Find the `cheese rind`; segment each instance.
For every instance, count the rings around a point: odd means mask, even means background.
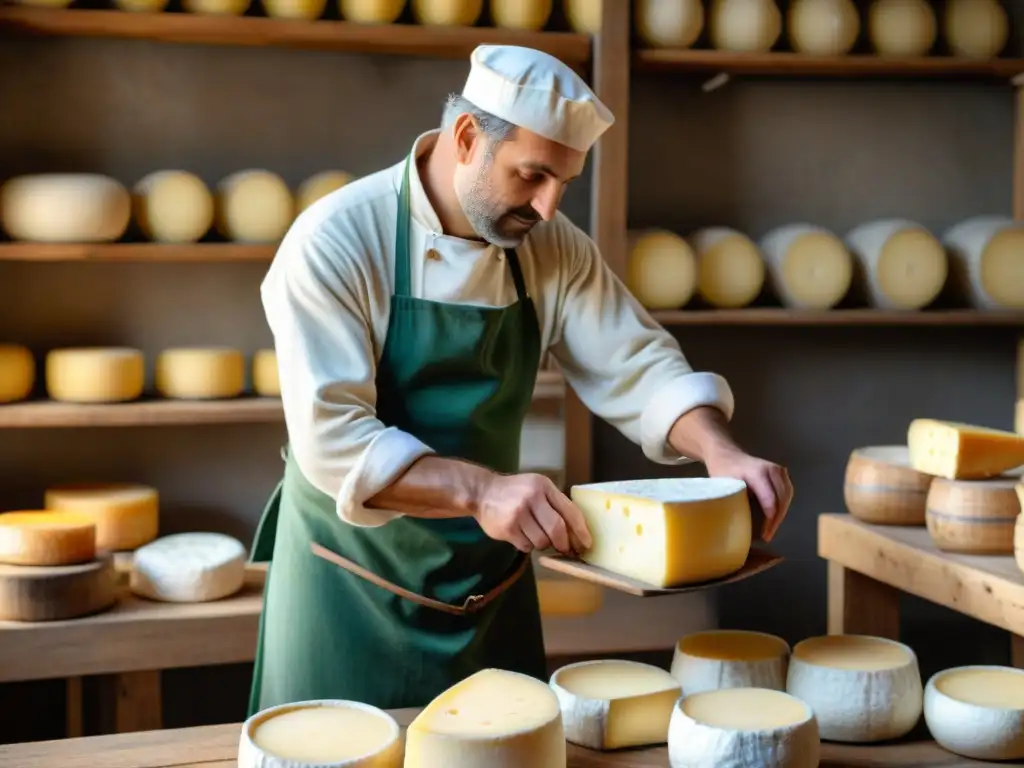
[[[778,227],[768,232],[760,242],[760,247],[766,261],[768,284],[781,302],[789,308],[827,310],[839,303],[849,292],[853,277],[853,259],[843,242],[831,232],[819,226],[798,223]]]
[[[951,51],[954,55],[972,59],[985,60],[998,56],[1004,49],[1009,39],[1009,19],[1006,11],[997,0],[948,0],[945,8],[943,22],[944,35]]]
[[[738,52],[765,52],[773,47],[781,35],[783,23],[781,11],[774,0],[712,0],[708,22],[711,44],[717,49]]]
[[[927,497],[933,477],[910,467],[909,449],[905,446],[874,446],[859,448],[851,452],[845,471],[844,496],[846,506],[851,515],[865,522],[886,525],[924,525],[926,521]]]
[[[927,528],[933,541],[939,549],[960,553],[1004,555],[1013,554],[1015,524],[1020,514],[1021,506],[1015,488],[1019,478],[1006,477],[986,480],[960,481],[934,478],[927,499]]]
[[[948,277],[948,257],[940,241],[922,226],[912,221],[900,219],[883,219],[865,223],[854,228],[846,235],[845,242],[855,260],[857,281],[871,306],[884,309],[912,310],[921,309],[935,300],[942,290]]]
[[[308,177],[299,187],[295,195],[297,213],[305,210],[318,200],[350,183],[353,179],[352,175],[342,171],[324,171]]]
[[[342,18],[348,21],[370,24],[387,24],[394,23],[400,16],[406,4],[406,0],[339,0],[339,8]]]
[[[281,177],[269,171],[257,169],[248,169],[231,174],[219,183],[215,198],[215,221],[218,232],[226,238],[234,241],[252,243],[263,243],[276,241],[282,238],[295,218],[295,201],[290,190]]]
[[[156,489],[148,486],[122,483],[107,484],[83,484],[56,486],[46,490],[44,496],[44,506],[49,510],[72,512],[85,516],[94,523],[96,530],[96,548],[113,551],[132,550],[157,538],[159,525],[159,497]]]
[[[629,290],[644,307],[651,310],[679,309],[689,302],[697,288],[697,274],[696,257],[691,247],[684,239],[673,233],[663,230],[648,230],[629,233],[629,256],[627,266],[626,283]]]
[[[962,297],[976,309],[1024,309],[1024,276],[1020,269],[1020,255],[1024,248],[1024,223],[1002,216],[978,216],[964,220],[943,233],[942,240],[948,251],[952,281]]]
[[[718,308],[740,308],[749,305],[763,290],[766,277],[763,258],[754,242],[741,232],[725,227],[710,227],[695,231],[688,239],[696,257],[698,276],[698,291],[702,299],[712,306]]]
[[[814,55],[844,55],[852,49],[860,32],[860,18],[856,7],[851,0],[795,0],[788,8],[787,21],[788,36],[794,51]]]
[[[704,26],[705,18],[704,9],[701,0],[637,0],[634,6],[635,12],[635,25],[638,34],[646,45],[653,48],[662,48],[683,49],[690,48],[697,41]]]
[[[59,566],[86,563],[96,558],[96,531],[94,523],[86,516],[71,512],[31,511],[14,511],[0,514],[0,563],[29,566]]]
[[[553,0],[490,0],[490,12],[492,20],[496,27],[503,28],[522,29],[536,31],[542,30],[547,24],[553,9]]]
[[[131,216],[131,198],[126,188],[114,178],[96,174],[41,174],[14,177],[0,185],[0,224],[13,240],[61,243],[110,242],[119,239],[127,229]]]
[[[129,583],[132,592],[152,600],[170,602],[202,602],[220,599],[236,593],[243,587],[245,576],[246,549],[239,541],[227,535],[210,532],[188,532],[161,537],[139,548],[134,554]]]
[[[935,13],[929,0],[873,0],[868,13],[869,38],[876,52],[880,55],[913,57],[926,55],[936,43],[938,22]]]
[[[272,18],[299,19],[312,21],[321,18],[326,8],[326,0],[261,0],[268,16]]]
[[[671,478],[600,483],[573,486],[570,497],[583,513],[592,536],[593,546],[580,556],[587,563],[662,588],[713,580],[734,573],[746,563],[752,540],[751,512],[745,482],[731,478]]]
[[[414,17],[419,24],[433,26],[471,26],[476,23],[483,11],[483,0],[411,0]]]
[[[787,642],[780,638],[766,633],[740,630],[709,630],[691,634],[679,640],[674,649],[671,674],[680,683],[685,696],[712,690],[738,688],[756,688],[785,691],[790,648]]]
[[[937,673],[929,679],[924,692],[924,718],[932,737],[946,750],[962,756],[979,760],[1024,760],[1024,670],[995,666],[968,666],[949,669]]]
[[[45,368],[46,386],[49,397],[59,401],[79,403],[109,403],[136,400],[142,393],[145,381],[144,357],[140,350],[128,348],[82,348],[53,349],[46,355]]]
[[[166,243],[192,243],[198,241],[211,229],[214,219],[214,197],[205,183],[195,174],[177,170],[155,171],[141,179],[133,189],[133,208],[136,221],[144,236],[150,240]]]
[[[602,25],[602,0],[563,0],[563,6],[566,18],[573,31],[582,34],[595,35],[599,33]]]
[[[164,397],[182,399],[219,399],[236,397],[245,390],[245,370],[244,357],[240,351],[228,348],[178,348],[165,350],[159,354],[156,365],[155,384],[157,391]]]
[[[31,393],[35,383],[36,369],[35,360],[29,349],[21,345],[11,344],[0,344],[0,403],[9,403],[26,399]]]
[[[912,421],[908,429],[908,441],[910,464],[916,470],[935,476],[953,480],[978,480],[996,477],[1024,464],[1024,435],[955,422],[921,418]]]
[[[552,675],[550,685],[559,699],[566,741],[592,749],[607,750],[665,743],[673,708],[681,693],[681,687],[671,674],[653,665],[621,660],[597,660],[571,664],[561,668]]]
[[[279,372],[275,349],[261,349],[254,354],[252,374],[254,389],[258,395],[266,397],[279,397],[281,393],[279,377]]]

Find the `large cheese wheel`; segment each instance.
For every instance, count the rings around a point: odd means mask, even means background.
[[[56,566],[77,564],[92,561],[96,556],[96,526],[89,517],[73,512],[27,511],[0,513],[0,563],[31,566]]]
[[[581,34],[595,35],[600,32],[602,21],[602,6],[603,0],[563,0],[565,16],[572,30]]]
[[[246,550],[242,543],[227,535],[210,532],[188,532],[161,537],[137,549],[134,554],[129,582],[131,591],[140,596],[157,601],[190,603],[216,600],[236,594],[244,585],[246,565]]]
[[[1024,271],[1020,267],[1024,250],[1024,224],[1002,216],[977,216],[958,223],[945,232],[942,239],[949,252],[951,272],[955,283],[966,300],[974,307],[985,309],[1024,309]]]
[[[131,198],[126,188],[115,179],[96,174],[44,174],[12,177],[0,187],[0,224],[10,237],[15,240],[45,242],[108,242],[118,240],[127,229],[131,216]]]
[[[529,676],[505,670],[484,669],[462,680],[432,700],[411,723],[407,730],[404,768],[438,768],[442,766],[454,768],[567,768],[567,749],[559,701],[553,690],[546,684]]]
[[[588,563],[657,587],[673,587],[720,578],[739,570],[746,562],[752,539],[751,515],[746,484],[733,478],[665,478],[648,480],[615,481],[572,486],[571,497],[584,515],[593,539],[593,546],[580,556]]]
[[[24,346],[12,344],[0,344],[0,403],[8,403],[26,399],[31,393],[34,387],[36,372],[35,360],[31,352]]]
[[[922,418],[913,420],[908,429],[908,445],[911,466],[918,471],[948,479],[980,480],[999,476],[1024,464],[1024,436],[1011,432],[953,422]]]
[[[893,640],[857,635],[830,635],[806,639],[795,645],[788,670],[787,691],[808,704],[817,718],[821,738],[834,741],[864,743],[900,738],[915,727],[921,716],[923,689],[916,654],[908,647]]]
[[[215,200],[216,226],[221,235],[233,241],[259,243],[281,240],[295,218],[295,202],[291,192],[281,177],[266,170],[244,170],[226,177],[218,186]]]
[[[630,233],[630,240],[626,279],[627,288],[646,309],[657,310],[678,309],[690,301],[697,288],[697,273],[696,258],[692,248],[685,240],[674,233],[662,230],[649,230],[641,232]]]
[[[566,741],[592,749],[608,750],[666,743],[673,708],[681,693],[680,685],[667,671],[655,666],[633,661],[602,659],[571,664],[556,670],[549,683],[559,699]]]
[[[738,52],[762,52],[770,50],[779,39],[782,29],[782,15],[774,0],[712,0],[709,15],[709,27],[711,42],[714,48]]]
[[[279,372],[275,349],[263,349],[256,352],[253,359],[253,370],[252,374],[254,391],[259,395],[266,397],[279,397],[281,393],[279,378]]]
[[[54,566],[0,565],[0,620],[28,622],[55,621],[73,619],[104,611],[117,603],[118,578],[112,557],[107,552],[94,559],[80,564]]]
[[[556,617],[575,617],[591,615],[600,610],[603,604],[604,596],[604,589],[597,585],[569,578],[557,579],[545,578],[536,580],[541,616]]]
[[[286,18],[291,19],[314,20],[318,19],[323,15],[327,5],[326,0],[262,0],[267,15],[272,18]]]
[[[773,635],[759,632],[736,630],[710,630],[691,634],[679,640],[674,650],[671,673],[680,683],[685,695],[726,688],[758,688],[785,691],[790,648],[787,642]]]
[[[285,704],[268,708],[249,717],[243,725],[238,752],[237,768],[402,768],[402,742],[399,726],[389,714],[375,707],[357,702],[337,700],[317,700]]]
[[[83,348],[52,349],[47,355],[45,365],[46,386],[49,398],[60,401],[79,403],[106,403],[123,402],[137,399],[142,394],[145,381],[144,357],[140,350],[131,348]]]
[[[945,551],[975,554],[1001,554],[1009,555],[1014,553],[1014,527],[1022,507],[1015,491],[1016,478],[1000,478],[985,480],[962,481],[934,478],[927,497],[927,528],[935,546]]]
[[[296,193],[296,207],[298,213],[305,210],[318,200],[350,183],[354,179],[351,175],[342,171],[323,171],[308,178],[300,185]]]
[[[635,22],[637,33],[646,45],[652,48],[667,48],[684,49],[689,48],[697,41],[703,28],[705,20],[704,8],[701,0],[635,0]]]
[[[164,397],[184,399],[219,399],[236,397],[244,392],[245,380],[244,356],[236,349],[214,347],[210,348],[180,348],[164,350],[158,357],[156,364],[155,381],[156,390]]]
[[[867,523],[887,525],[914,526],[925,525],[927,497],[933,477],[910,467],[909,449],[904,446],[874,446],[859,448],[851,452],[845,471],[844,496],[846,506],[851,515]]]
[[[490,12],[493,23],[500,28],[524,29],[538,31],[543,29],[549,21],[553,8],[553,0],[490,0]]]
[[[668,734],[669,765],[673,768],[723,768],[727,766],[767,768],[818,768],[820,757],[820,739],[815,715],[807,704],[784,692],[753,688],[733,688],[696,693],[680,699],[673,711]]]
[[[74,512],[91,520],[95,526],[96,547],[103,550],[117,551],[132,550],[157,538],[159,525],[159,498],[157,490],[149,486],[119,483],[103,484],[98,483],[55,486],[45,491],[44,504],[47,510]]]
[[[182,5],[185,11],[196,14],[205,15],[240,16],[244,15],[252,4],[253,0],[182,0]]]
[[[824,228],[808,224],[791,224],[778,227],[766,234],[759,244],[766,262],[768,282],[773,292],[786,307],[797,309],[822,310],[831,309],[845,297],[850,289],[854,273],[853,259],[847,248],[836,235]]]
[[[926,55],[934,46],[937,36],[937,21],[935,12],[929,0],[873,0],[868,13],[868,23],[869,37],[876,52],[881,55],[910,57]]]
[[[979,760],[1024,760],[1024,670],[998,666],[965,666],[939,671],[928,680],[924,696],[924,718],[932,737],[946,750],[962,756]]]
[[[921,225],[902,219],[886,219],[864,223],[854,228],[846,235],[846,244],[855,260],[857,278],[871,306],[884,309],[917,310],[930,304],[942,291],[948,275],[948,259],[942,243]]]
[[[411,0],[414,18],[419,24],[435,26],[471,26],[475,24],[483,12],[483,0]]]
[[[371,24],[388,24],[393,23],[401,16],[406,4],[406,0],[339,0],[339,8],[342,18],[351,22]]]
[[[214,219],[214,203],[212,194],[205,183],[195,174],[177,170],[155,171],[141,179],[134,188],[133,202],[136,221],[145,237],[153,241],[171,243],[188,243],[198,241],[211,229]]]
[[[944,15],[944,35],[951,50],[954,55],[975,59],[990,59],[1000,55],[1009,40],[1009,21],[1007,13],[998,0],[947,0]]]
[[[814,55],[843,55],[849,52],[856,42],[860,31],[860,19],[858,11],[852,0],[795,0],[789,7],[787,18],[788,35],[792,48],[797,52]]]
[[[697,230],[688,239],[696,255],[698,276],[698,292],[704,301],[717,308],[738,308],[747,306],[761,293],[765,282],[765,269],[762,257],[755,243],[743,233],[726,227],[712,227]]]

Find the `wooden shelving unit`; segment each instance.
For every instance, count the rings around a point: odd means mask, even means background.
[[[828,311],[807,311],[778,308],[747,308],[732,310],[685,310],[653,312],[655,319],[665,327],[682,326],[942,326],[948,327],[963,326],[1024,327],[1024,312],[987,312],[965,309],[942,310],[901,311],[866,309],[839,309]]]

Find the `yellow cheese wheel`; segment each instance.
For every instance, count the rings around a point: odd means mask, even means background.
[[[852,49],[860,32],[860,19],[857,8],[851,0],[795,0],[789,7],[787,18],[788,36],[794,51],[814,55],[844,55]]]
[[[345,20],[357,23],[374,24],[388,24],[393,23],[401,16],[406,4],[406,0],[339,0],[339,9],[341,17]]]
[[[825,310],[832,308],[846,296],[852,284],[854,265],[852,256],[842,240],[824,228],[808,224],[792,224],[778,227],[766,234],[759,244],[766,261],[768,282],[772,290],[786,307],[798,309]]]
[[[645,44],[652,48],[668,48],[685,49],[691,47],[697,40],[704,26],[705,16],[701,0],[635,0],[635,22],[637,33]]]
[[[412,0],[412,8],[414,17],[419,24],[433,26],[471,26],[475,24],[483,12],[483,0]]]
[[[113,0],[114,6],[119,10],[127,12],[157,13],[164,11],[169,4],[169,0]]]
[[[910,467],[908,447],[898,446],[872,446],[855,449],[849,457],[845,472],[844,497],[847,508],[851,515],[867,523],[889,525],[924,525],[928,493],[933,477]]]
[[[24,346],[12,344],[0,344],[0,403],[8,403],[26,399],[31,393],[34,386],[36,373],[35,360],[31,352]]]
[[[766,279],[764,263],[757,245],[743,233],[724,227],[711,227],[697,230],[688,239],[696,255],[698,272],[698,292],[704,301],[716,308],[740,308],[748,305],[761,293]]]
[[[503,28],[523,29],[537,31],[542,29],[547,25],[553,9],[553,0],[490,0],[490,15],[496,27]]]
[[[934,46],[937,36],[937,21],[935,12],[929,0],[873,0],[868,13],[868,27],[870,40],[876,52],[880,55],[913,57],[926,55]]]
[[[564,12],[567,20],[572,30],[581,34],[595,35],[600,32],[602,21],[602,0],[564,0]]]
[[[644,307],[653,310],[679,309],[690,301],[697,288],[697,273],[696,258],[692,248],[685,240],[674,233],[662,230],[650,230],[631,234],[626,279],[627,287]]]
[[[954,55],[975,59],[990,59],[1000,55],[1009,40],[1009,21],[1007,13],[998,0],[948,0],[945,9],[944,20],[944,34],[950,48]]]
[[[228,239],[240,242],[262,243],[280,240],[284,236],[295,217],[295,202],[291,191],[281,177],[266,170],[250,169],[232,174],[220,182],[217,189],[215,210],[217,230]]]
[[[938,297],[946,283],[949,270],[949,259],[940,241],[922,226],[912,221],[891,218],[867,222],[856,227],[847,234],[845,241],[857,265],[857,280],[870,306],[885,309],[915,310],[925,307]]]
[[[1015,526],[1022,507],[1015,489],[1019,478],[1007,477],[987,480],[950,480],[943,478],[933,478],[927,498],[927,528],[935,546],[945,551],[975,554],[1013,555]]]
[[[176,348],[164,350],[159,354],[156,365],[155,382],[157,391],[164,397],[182,399],[219,399],[236,397],[244,392],[245,378],[244,356],[236,349],[214,347],[210,348]]]
[[[133,204],[136,221],[145,237],[156,242],[175,243],[189,243],[198,241],[211,229],[214,219],[214,203],[212,194],[205,183],[197,176],[188,172],[176,170],[163,170],[148,174],[134,187]]]
[[[205,15],[243,16],[252,4],[252,0],[182,0],[184,10],[190,13]]]
[[[28,566],[58,566],[89,562],[96,557],[96,529],[94,523],[87,516],[70,512],[32,511],[18,511],[0,514],[0,563]]]
[[[131,217],[131,198],[126,188],[115,179],[97,174],[41,174],[10,178],[0,188],[0,224],[13,240],[43,242],[110,242],[119,239],[125,233]]]
[[[296,193],[296,203],[297,213],[305,210],[318,200],[334,191],[341,188],[351,182],[354,178],[349,174],[342,171],[324,171],[311,176],[300,185]]]
[[[82,515],[92,521],[96,528],[96,547],[103,550],[115,551],[132,550],[155,539],[158,535],[159,519],[159,499],[157,490],[148,485],[119,484],[82,484],[55,486],[46,490],[44,496],[44,506],[49,510],[72,512]]]
[[[326,0],[262,0],[265,11],[269,17],[274,18],[313,20],[319,19],[323,15],[326,8]]]
[[[254,389],[258,395],[268,397],[280,397],[279,371],[277,362],[276,353],[273,349],[261,349],[254,354],[252,375]]]
[[[1020,270],[1021,261],[1020,256],[1024,249],[1024,224],[1005,216],[986,216],[982,215],[961,221],[945,232],[941,238],[949,253],[951,281],[965,301],[978,309],[1015,310],[1024,309],[1024,271]]]
[[[140,350],[131,348],[83,348],[52,349],[46,356],[46,386],[49,397],[59,401],[81,403],[111,403],[135,400],[142,394],[145,381],[144,357]]]
[[[778,40],[782,31],[782,14],[774,0],[712,0],[709,17],[709,28],[712,45],[717,49],[738,52],[764,52],[770,50]]]

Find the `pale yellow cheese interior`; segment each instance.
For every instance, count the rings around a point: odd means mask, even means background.
[[[917,228],[906,228],[895,233],[886,240],[879,255],[875,279],[880,290],[896,307],[914,309],[927,305],[939,294],[945,283],[948,275],[948,258],[942,244],[928,231]]]
[[[950,479],[983,479],[997,476],[1024,464],[1024,436],[1011,432],[953,422],[924,419],[915,419],[908,428],[908,443],[911,467],[921,472]]]
[[[795,237],[786,252],[781,271],[784,284],[793,301],[800,306],[815,309],[829,309],[839,302],[849,291],[853,275],[853,263],[851,255],[842,241],[830,233],[818,231],[809,231]]]
[[[601,700],[610,700],[626,698],[679,689],[681,685],[665,670],[649,665],[617,660],[602,660],[595,663],[583,665],[563,670],[559,673],[558,682],[563,688],[578,696]]]
[[[854,671],[881,671],[895,669],[911,663],[913,659],[904,647],[884,639],[863,636],[845,635],[829,635],[805,640],[797,644],[793,651],[793,658],[815,666]]]
[[[965,668],[944,673],[935,680],[935,687],[942,693],[955,700],[984,707],[1003,709],[1024,709],[1024,672],[1011,669],[977,669]]]
[[[797,725],[807,721],[812,715],[806,704],[783,692],[765,689],[743,688],[734,688],[702,692],[688,696],[681,703],[683,712],[698,723],[716,728],[747,731],[766,731]]]
[[[1001,230],[993,235],[981,255],[980,280],[984,293],[988,296],[1002,309],[1024,309],[1024,250],[1024,228],[1013,227]]]
[[[788,645],[780,638],[763,633],[735,630],[715,630],[695,633],[681,639],[678,644],[680,652],[692,657],[717,660],[736,661],[751,661],[773,659],[788,654],[789,650]]]
[[[341,706],[299,707],[274,715],[256,725],[250,738],[265,753],[281,758],[312,763],[333,763],[348,759],[369,756],[387,747],[396,736],[391,723],[378,715],[361,709]]]

